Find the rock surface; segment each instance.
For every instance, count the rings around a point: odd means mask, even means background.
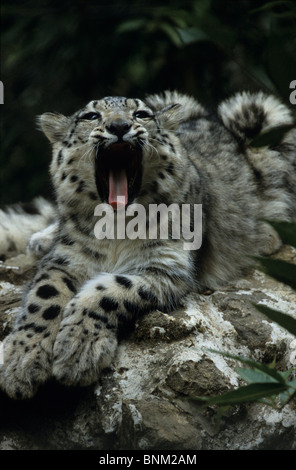
[[[295,338],[277,325],[270,322],[252,306],[252,302],[268,305],[296,317],[296,293],[290,288],[267,277],[257,270],[224,289],[205,295],[192,294],[182,309],[171,315],[156,311],[142,319],[130,336],[121,343],[111,370],[105,370],[96,386],[83,389],[64,388],[53,382],[44,385],[35,398],[29,401],[17,402],[0,393],[0,449],[34,449],[161,450],[223,450],[296,449],[296,397],[279,411],[262,404],[235,405],[226,411],[218,426],[215,407],[200,407],[188,397],[196,395],[208,396],[219,394],[235,387],[241,383],[235,369],[237,362],[209,351],[213,349],[246,356],[269,364],[276,357],[279,370],[295,367]],[[20,301],[25,282],[34,268],[34,260],[25,254],[0,264],[0,341],[8,334],[20,305]],[[277,257],[296,263],[296,250],[284,245]]]

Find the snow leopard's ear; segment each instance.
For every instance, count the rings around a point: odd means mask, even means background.
[[[70,123],[70,118],[58,113],[51,113],[47,112],[37,117],[37,122],[40,128],[44,133],[51,143],[57,142],[63,140],[63,139],[68,128]]]
[[[175,103],[164,107],[156,112],[156,115],[162,127],[169,130],[176,130],[178,126],[182,120],[184,115],[182,107],[179,103]]]
[[[172,129],[175,129],[181,121],[185,121],[199,118],[200,117],[205,114],[205,110],[201,104],[193,98],[184,94],[178,93],[180,92],[166,90],[164,93],[146,96],[145,101],[156,113],[160,120],[164,122],[164,127]]]

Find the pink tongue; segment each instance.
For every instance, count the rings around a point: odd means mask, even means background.
[[[128,201],[128,184],[126,172],[123,168],[115,171],[110,170],[109,175],[109,196],[108,203],[115,209],[122,209],[127,205]]]

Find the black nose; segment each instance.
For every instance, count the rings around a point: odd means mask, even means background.
[[[113,134],[117,136],[117,137],[121,137],[127,133],[131,127],[131,124],[123,119],[118,118],[113,121],[107,126],[106,126],[108,131]]]

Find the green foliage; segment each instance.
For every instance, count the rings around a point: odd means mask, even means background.
[[[218,396],[208,397],[191,397],[191,399],[204,404],[208,406],[213,405],[217,405],[221,407],[244,403],[259,402],[269,405],[275,408],[284,406],[296,392],[296,379],[288,380],[292,370],[281,372],[274,370],[275,363],[268,366],[244,357],[233,355],[226,353],[211,350],[211,352],[218,353],[226,357],[231,358],[248,365],[248,368],[237,367],[236,370],[239,375],[247,384]]]
[[[290,245],[296,248],[296,223],[283,221],[284,222],[278,221],[268,221],[268,222],[278,233],[281,239],[284,244]]]
[[[284,283],[296,290],[296,265],[287,262],[283,260],[260,257],[256,259],[260,262],[262,271],[279,281]],[[268,221],[269,224],[276,230],[284,244],[290,245],[296,248],[296,223],[292,222]],[[258,304],[257,309],[266,315],[269,315],[270,319],[280,324],[288,330],[288,331],[296,336],[296,320],[293,319],[289,320],[284,314],[280,315],[280,312],[270,309],[265,308],[265,307]]]
[[[247,365],[247,368],[237,367],[236,370],[239,376],[248,384],[218,396],[208,397],[191,397],[191,399],[208,406],[213,405],[217,405],[221,408],[222,412],[230,406],[236,404],[255,402],[260,402],[276,408],[284,406],[296,393],[296,378],[289,380],[293,370],[289,370],[282,372],[275,369],[276,364],[274,360],[271,365],[266,365],[251,359],[219,351],[210,350],[211,352],[216,353],[235,360]],[[276,279],[296,289],[296,266],[290,263],[280,260],[264,258],[256,258],[260,263],[264,272]],[[287,314],[270,308],[264,305],[253,304],[257,310],[292,334],[296,337],[296,319]],[[283,242],[292,246],[296,247],[296,223],[274,221],[270,223],[277,231],[281,237]]]
[[[280,126],[276,128],[274,128],[257,136],[251,141],[250,145],[255,148],[266,146],[275,146],[280,143],[285,134],[295,126],[294,122],[293,124],[289,125]]]
[[[292,317],[277,310],[275,310],[263,305],[255,305],[258,311],[259,311],[269,318],[271,320],[275,322],[285,329],[290,333],[296,336],[296,320]]]
[[[260,257],[262,258],[257,258],[261,265],[261,268],[265,273],[281,282],[285,283],[295,289],[296,287],[296,265],[287,262],[279,259],[266,258]]]
[[[232,0],[225,2],[218,0],[149,0],[108,0],[110,2],[57,0],[26,1],[14,0],[2,0],[1,5],[1,80],[4,84],[5,102],[0,106],[1,120],[1,144],[0,203],[6,203],[20,200],[27,201],[39,194],[49,195],[50,191],[47,172],[50,158],[50,150],[43,136],[35,128],[35,116],[45,111],[73,112],[91,99],[113,94],[144,97],[146,93],[157,92],[167,89],[177,89],[197,97],[203,104],[211,106],[240,89],[256,90],[260,89],[277,93],[289,104],[290,82],[296,78],[296,63],[295,59],[296,41],[295,31],[296,3],[292,1]]]

